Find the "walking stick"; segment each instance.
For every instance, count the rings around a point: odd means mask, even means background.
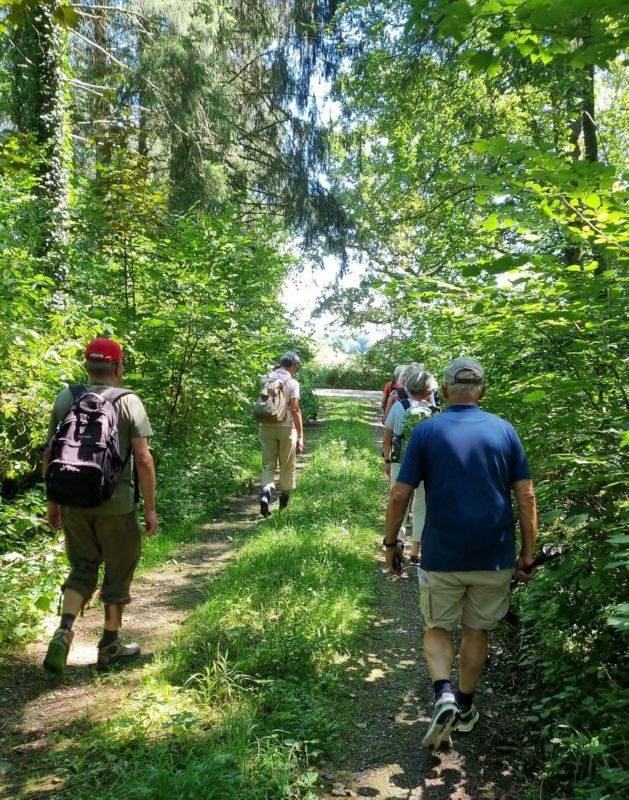
[[[528,574],[534,569],[566,555],[573,547],[573,545],[561,544],[554,545],[552,544],[547,544],[542,547],[542,553],[537,556],[531,564],[521,570]],[[505,617],[505,621],[510,625],[515,628],[519,627],[520,621],[518,615],[513,610],[509,609]],[[510,588],[510,593],[513,592],[520,582],[514,579],[511,583]]]

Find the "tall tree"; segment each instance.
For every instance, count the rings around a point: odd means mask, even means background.
[[[40,152],[39,178],[33,223],[35,255],[43,259],[43,269],[62,287],[66,279],[65,250],[67,243],[68,178],[69,174],[65,98],[65,67],[67,55],[67,38],[63,27],[58,23],[64,18],[57,1],[49,0],[45,2],[19,5],[19,15],[15,17],[17,24],[13,32],[12,55],[13,92],[12,97],[12,120],[17,130],[32,137]]]

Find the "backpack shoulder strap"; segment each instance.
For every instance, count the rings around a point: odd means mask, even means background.
[[[112,387],[104,391],[101,396],[108,400],[114,407],[118,400],[125,396],[135,394],[131,389],[121,389],[116,387]],[[131,443],[123,461],[123,470],[130,458],[133,450]],[[135,482],[134,492],[137,493],[137,478]],[[135,476],[135,464],[134,466],[134,478]],[[136,504],[138,501],[136,498],[135,500]]]
[[[81,384],[69,384],[68,387],[72,395],[73,402],[75,402],[82,397],[86,393],[86,389],[85,385]]]
[[[400,401],[405,411],[409,410],[410,406],[411,408],[411,403],[409,397],[405,397],[400,399]]]
[[[434,405],[430,404],[429,406],[431,411],[431,416],[433,416],[440,413],[440,408]]]
[[[116,404],[118,400],[127,395],[135,394],[134,390],[128,389],[122,389],[115,387],[106,389],[102,394],[108,401],[114,405]]]

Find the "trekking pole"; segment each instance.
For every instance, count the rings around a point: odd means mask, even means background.
[[[542,553],[529,565],[521,570],[527,574],[529,574],[532,570],[564,555],[572,549],[572,545],[559,545],[545,544],[542,549]]]
[[[537,556],[531,564],[521,570],[528,574],[534,569],[558,558],[568,553],[573,547],[573,545],[556,545],[548,544],[543,546],[541,554]],[[513,627],[518,628],[520,623],[519,616],[510,608],[505,616],[505,621]],[[519,585],[519,581],[512,579],[510,586],[510,594]]]

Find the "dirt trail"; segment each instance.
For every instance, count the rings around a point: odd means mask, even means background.
[[[388,575],[382,555],[376,565],[376,593],[371,619],[371,631],[366,637],[361,657],[351,670],[353,674],[351,698],[358,719],[341,768],[323,774],[328,797],[357,796],[386,799],[433,800],[513,800],[524,797],[527,782],[522,776],[523,755],[529,747],[523,714],[512,709],[507,702],[513,695],[513,673],[508,653],[510,632],[500,629],[492,638],[487,666],[475,698],[482,716],[471,734],[453,734],[453,748],[434,753],[419,746],[429,720],[434,696],[429,673],[422,653],[423,621],[419,608],[419,590],[416,568],[408,567],[401,578]],[[383,427],[378,422],[380,393],[343,391],[336,396],[368,400],[374,404],[373,418],[376,446],[380,447]],[[328,396],[335,396],[334,390],[329,390]]]
[[[430,715],[434,693],[421,649],[423,625],[419,611],[418,587],[415,568],[408,569],[405,578],[388,577],[381,561],[377,567],[377,591],[369,634],[353,676],[352,701],[357,710],[357,721],[345,761],[338,770],[325,775],[329,796],[356,795],[373,798],[405,798],[419,800],[507,800],[523,797],[524,789],[518,770],[523,748],[523,717],[513,717],[498,687],[504,685],[505,677],[501,663],[504,653],[500,643],[493,644],[487,670],[475,698],[483,716],[471,734],[453,734],[453,748],[433,754],[419,745]]]
[[[434,756],[419,747],[423,727],[428,720],[432,699],[431,685],[420,648],[422,626],[418,608],[418,591],[415,569],[409,569],[405,578],[395,579],[386,574],[381,556],[376,564],[377,590],[369,633],[360,659],[351,667],[352,705],[358,709],[358,722],[344,763],[322,775],[327,796],[357,795],[367,797],[442,800],[509,800],[524,795],[511,762],[522,746],[523,732],[514,729],[511,714],[504,718],[505,706],[490,688],[504,679],[499,647],[492,647],[492,661],[477,696],[484,715],[472,735],[457,737],[452,750]],[[210,592],[213,578],[236,553],[240,535],[254,532],[258,522],[257,493],[230,501],[215,521],[202,526],[202,540],[180,547],[166,564],[134,581],[134,601],[125,620],[124,636],[142,642],[143,653],[135,668],[94,678],[95,644],[101,633],[102,612],[96,603],[76,625],[76,634],[66,675],[62,682],[41,670],[47,638],[0,666],[0,797],[15,800],[55,798],[55,785],[62,782],[52,758],[58,733],[71,727],[79,734],[82,723],[109,717],[137,689],[145,666]],[[307,438],[316,436],[316,426]],[[346,390],[341,396],[353,396]]]
[[[19,798],[54,797],[54,764],[43,771],[41,755],[48,755],[54,748],[56,732],[86,720],[104,719],[135,690],[142,676],[142,667],[151,661],[155,653],[165,646],[182,623],[210,592],[212,580],[238,549],[232,538],[255,529],[258,517],[257,494],[228,501],[227,508],[215,521],[204,524],[200,532],[204,539],[179,548],[161,569],[146,573],[135,580],[132,589],[133,601],[125,617],[123,632],[127,639],[142,642],[142,655],[131,669],[100,675],[94,672],[95,646],[102,631],[102,606],[96,601],[75,624],[75,637],[64,678],[60,680],[44,671],[41,666],[47,645],[47,638],[37,642],[22,653],[9,659],[0,669],[0,797]],[[57,617],[50,619],[50,628],[55,628]]]

